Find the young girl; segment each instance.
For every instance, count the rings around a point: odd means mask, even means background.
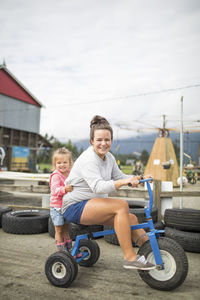
[[[72,191],[72,185],[67,185],[65,186],[64,182],[68,176],[73,163],[71,152],[64,148],[59,148],[53,153],[52,162],[54,170],[50,177],[50,181],[49,181],[51,193],[50,202],[50,215],[52,219],[53,223],[55,227],[55,237],[56,245],[59,251],[72,251],[72,241],[70,238],[68,231],[68,224],[61,213],[62,201],[63,196],[67,193]]]

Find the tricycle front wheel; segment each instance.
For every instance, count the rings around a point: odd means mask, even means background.
[[[47,259],[45,266],[45,273],[48,280],[54,285],[60,287],[68,287],[75,279],[77,275],[78,271],[78,267],[76,262],[72,256],[68,253],[64,252],[57,252],[53,254]]]
[[[176,288],[181,285],[184,281],[187,275],[188,271],[188,262],[187,257],[182,247],[175,241],[171,239],[161,237],[157,240],[164,266],[164,270],[160,270],[156,269],[148,271],[138,271],[141,278],[145,282],[150,286],[155,289],[168,291]],[[153,254],[151,246],[149,241],[144,243],[139,250],[138,255],[144,255],[148,261],[155,264],[154,254]]]

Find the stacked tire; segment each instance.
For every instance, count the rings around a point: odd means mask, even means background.
[[[13,210],[9,207],[5,206],[0,206],[0,229],[2,226],[2,220],[3,214],[4,214]]]
[[[200,210],[193,209],[189,208],[177,209],[179,208],[176,208],[172,209],[166,209],[165,212],[164,216],[165,228],[165,236],[175,240],[182,246],[184,250],[189,252],[200,253]]]
[[[9,211],[3,214],[2,219],[2,227],[3,231],[7,233],[18,234],[36,234],[41,233],[48,232],[48,227],[49,211],[47,210],[34,209],[30,210],[31,209],[27,210]]]

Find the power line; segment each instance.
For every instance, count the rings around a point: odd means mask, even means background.
[[[144,96],[148,96],[152,95],[165,93],[170,92],[187,89],[191,88],[195,88],[200,87],[200,83],[198,83],[196,84],[183,86],[181,87],[164,89],[156,91],[149,92],[145,92],[129,95],[123,96],[119,96],[108,98],[104,98],[97,100],[81,102],[71,103],[68,102],[60,105],[54,105],[47,107],[49,108],[62,107],[67,105],[70,106],[83,105],[92,104],[110,101],[123,100]],[[0,112],[13,111],[23,111],[30,110],[30,108],[28,109],[6,109],[0,110]]]
[[[98,103],[103,102],[119,100],[121,100],[138,97],[144,96],[148,96],[152,95],[165,93],[170,92],[187,89],[191,88],[195,88],[200,87],[200,83],[195,84],[174,88],[163,89],[158,91],[146,92],[139,93],[130,95],[123,96],[119,96],[108,98],[104,98],[97,100],[81,102],[71,103],[68,102],[64,104],[52,106],[49,107],[51,108],[56,107],[60,107],[68,105],[71,106],[81,105]]]

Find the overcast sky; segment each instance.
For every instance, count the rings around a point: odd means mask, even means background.
[[[162,114],[167,116],[167,126],[174,127],[179,126],[180,112],[180,99],[183,95],[184,121],[184,126],[199,125],[200,115],[200,0],[66,0],[0,0],[0,64],[5,59],[8,68],[32,93],[44,106],[41,111],[40,133],[52,135],[62,140],[75,140],[89,137],[89,122],[95,114],[102,115],[108,119],[113,127],[117,139],[136,134],[136,131],[121,130],[116,124],[123,124],[135,129],[143,127],[148,128],[156,126],[162,126]]]

